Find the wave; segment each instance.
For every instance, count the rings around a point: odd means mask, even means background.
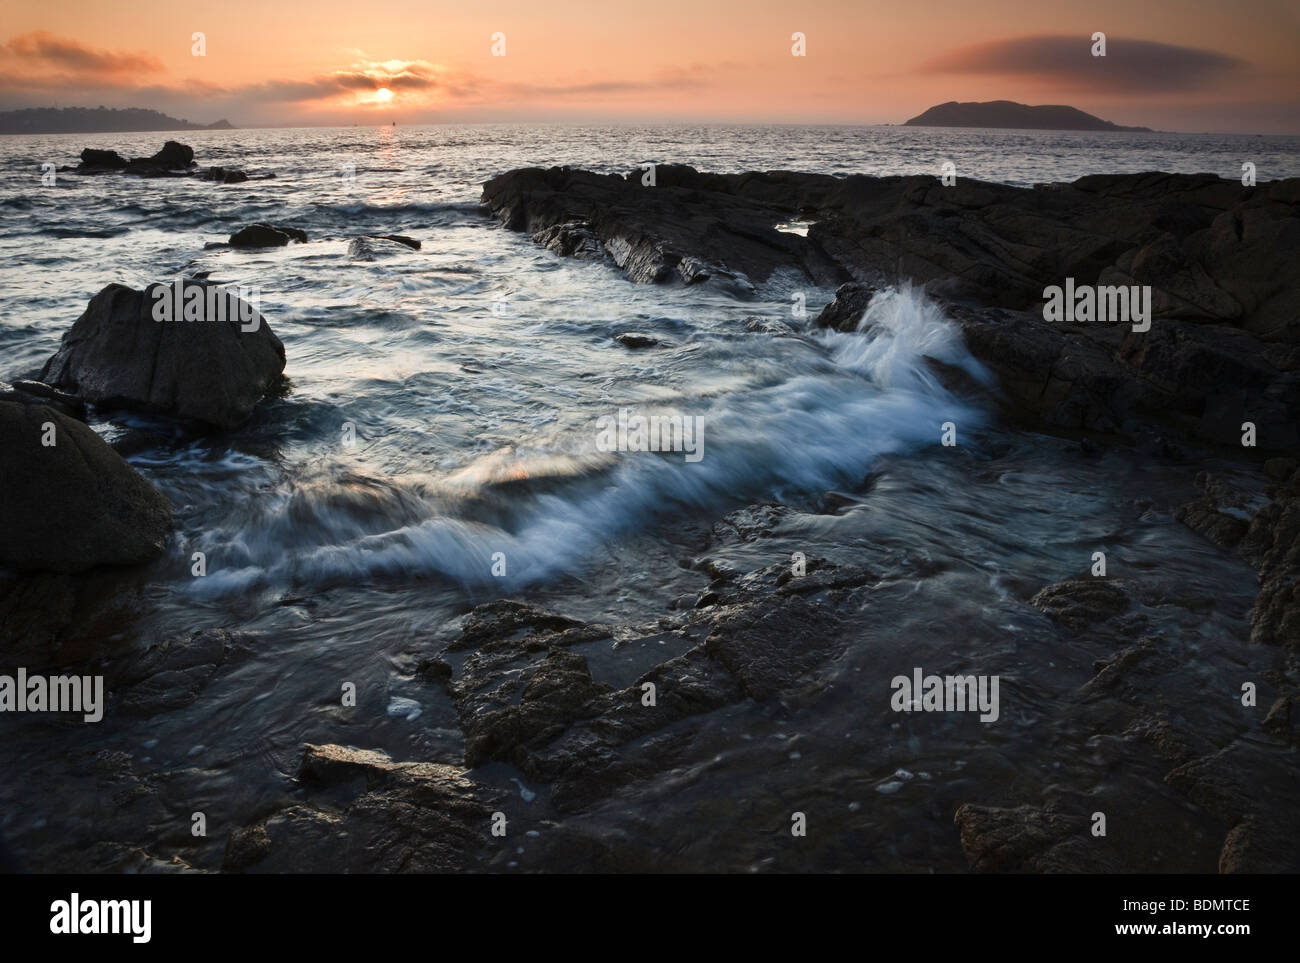
[[[857,332],[817,334],[832,355],[828,370],[706,399],[683,399],[673,406],[639,407],[631,413],[696,418],[700,458],[690,461],[684,451],[604,451],[594,417],[588,432],[569,432],[547,449],[497,451],[453,475],[374,478],[351,472],[335,477],[325,469],[264,500],[246,504],[231,526],[210,534],[211,551],[220,551],[224,562],[200,582],[204,591],[239,591],[257,583],[329,583],[371,577],[443,577],[466,585],[494,582],[510,588],[581,570],[599,557],[602,546],[638,530],[662,529],[689,512],[723,509],[765,498],[784,499],[860,481],[880,454],[918,450],[940,442],[943,421],[958,421],[965,433],[983,422],[981,411],[947,391],[929,369],[927,357],[961,367],[986,384],[992,376],[966,352],[960,334],[922,290],[906,287],[880,292],[867,309]]]

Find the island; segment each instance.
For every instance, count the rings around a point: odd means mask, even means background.
[[[1150,128],[1117,125],[1070,106],[1058,105],[1044,105],[1032,106],[1004,100],[986,102],[949,102],[932,107],[918,116],[905,121],[905,126],[961,127],[1130,132],[1151,132]]]
[[[0,134],[94,133],[103,132],[141,132],[187,130],[230,130],[236,128],[224,119],[205,125],[174,118],[155,110],[138,108],[111,109],[102,106],[94,108],[71,107],[61,108],[30,108],[0,112]]]

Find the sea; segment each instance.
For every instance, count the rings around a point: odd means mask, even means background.
[[[622,627],[617,639],[584,649],[596,680],[625,685],[672,652],[652,627],[690,604],[711,579],[693,562],[709,554],[747,571],[802,553],[878,568],[881,581],[842,657],[821,671],[822,695],[789,705],[746,702],[714,714],[689,771],[659,773],[575,818],[644,844],[649,866],[685,870],[790,868],[767,830],[720,814],[818,799],[848,844],[815,850],[831,869],[963,871],[950,817],[955,804],[1015,784],[1031,797],[1063,778],[1085,786],[1116,777],[1088,754],[1087,734],[1043,723],[1091,674],[1094,653],[1065,644],[1024,599],[1042,585],[1086,571],[1094,551],[1105,550],[1119,569],[1215,599],[1207,610],[1161,616],[1189,651],[1184,678],[1190,704],[1207,677],[1239,661],[1255,576],[1173,521],[1170,506],[1194,497],[1194,473],[1001,424],[995,412],[948,393],[921,359],[926,354],[990,378],[925,291],[901,283],[872,302],[869,333],[816,331],[810,321],[834,293],[778,272],[750,298],[704,286],[634,285],[612,264],[563,259],[497,224],[478,206],[483,182],[515,167],[564,165],[625,174],[649,163],[686,163],[705,171],[800,170],[843,176],[941,173],[1022,186],[1128,171],[1210,172],[1236,180],[1249,162],[1260,181],[1300,175],[1300,137],[801,126],[557,127],[480,125],[0,136],[0,381],[34,376],[95,293],[113,282],[139,287],[197,273],[257,292],[262,314],[285,345],[288,384],[237,431],[213,434],[131,412],[92,410],[91,425],[177,506],[177,530],[164,556],[90,604],[62,648],[81,658],[111,660],[208,626],[251,633],[256,655],[217,675],[194,703],[151,720],[109,719],[89,729],[13,720],[0,753],[0,831],[29,866],[68,866],[106,830],[85,805],[94,753],[125,752],[137,770],[180,780],[221,831],[183,843],[188,861],[219,869],[226,835],[291,796],[303,743],[343,743],[408,759],[460,764],[465,744],[447,691],[419,680],[416,665],[452,641],[473,605],[508,597]],[[887,677],[929,665],[1002,673],[1004,724],[923,730],[889,712]],[[192,146],[199,164],[247,171],[245,184],[45,172],[76,163],[83,146],[148,157],[171,138]],[[599,450],[597,423],[624,410],[699,419],[703,457]],[[717,545],[716,523],[756,502],[790,508],[769,538]],[[207,247],[254,221],[302,228],[310,242],[257,251]],[[562,817],[506,763],[492,763],[479,775],[513,793],[537,827]],[[368,261],[349,256],[349,241],[361,234],[408,234],[423,246]],[[1184,869],[1211,868],[1217,851],[1209,842],[1177,849]],[[793,325],[797,338],[754,333],[744,321],[753,315]],[[1134,791],[1169,795],[1156,770],[1126,774]],[[149,851],[166,852],[173,830],[150,824],[137,831]],[[524,845],[493,868],[582,869],[530,862]],[[620,333],[647,333],[661,346],[632,352],[614,340]],[[357,711],[339,710],[343,684],[356,684]],[[961,445],[940,445],[942,423],[955,424]]]

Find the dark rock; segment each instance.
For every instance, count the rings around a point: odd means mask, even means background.
[[[364,235],[349,242],[348,256],[354,260],[373,261],[381,257],[407,253],[408,249],[417,251],[420,247],[420,242],[408,237],[396,235],[382,236]]]
[[[837,288],[834,299],[824,307],[815,322],[817,327],[849,332],[856,331],[870,302],[876,291],[875,287],[855,281],[846,283]]]
[[[583,627],[585,623],[550,611],[512,600],[502,600],[478,606],[466,617],[459,639],[451,644],[450,650],[472,649],[504,636],[527,635],[539,633],[558,632]]]
[[[459,872],[482,868],[496,847],[491,833],[492,815],[506,804],[502,793],[471,780],[463,769],[430,763],[394,762],[384,753],[336,746],[308,744],[298,775],[309,795],[320,795],[322,803],[290,806],[232,834],[227,846],[224,867],[227,871],[344,873]]]
[[[742,322],[746,331],[751,333],[768,334],[779,337],[788,337],[797,335],[795,329],[789,324],[780,320],[751,315],[745,317]]]
[[[1242,496],[1229,488],[1220,480],[1206,473],[1201,473],[1197,479],[1198,484],[1206,493],[1202,499],[1176,507],[1173,514],[1176,519],[1220,547],[1229,550],[1235,548],[1248,533],[1251,517],[1244,507]]]
[[[244,228],[231,235],[227,243],[234,247],[249,248],[286,246],[292,241],[304,244],[307,240],[306,232],[298,229],[280,226],[273,226],[262,223],[257,223]]]
[[[262,317],[232,293],[214,285],[193,281],[184,283],[186,293],[196,287],[204,291],[205,307],[202,320],[154,320],[154,309],[172,294],[172,286],[152,285],[142,292],[117,284],[110,285],[90,300],[85,312],[64,335],[59,351],[45,365],[41,379],[74,392],[92,404],[122,407],[198,421],[223,429],[234,429],[246,421],[259,399],[279,381],[285,363],[283,346]],[[208,297],[213,308],[221,309],[226,317],[209,317]],[[241,323],[240,311],[251,312],[248,321]]]
[[[674,278],[688,284],[709,281],[745,295],[779,267],[794,266],[814,283],[837,283],[847,278],[808,238],[775,230],[775,225],[789,219],[834,188],[835,179],[825,175],[802,175],[780,172],[738,175],[703,174],[683,165],[661,165],[656,168],[656,187],[642,187],[640,170],[625,178],[562,168],[516,170],[485,183],[482,202],[511,230],[528,232],[539,243],[566,256],[601,258],[606,252],[633,281],[659,284]]]
[[[852,592],[874,579],[866,572],[843,569],[816,559],[810,560],[808,577],[777,587],[790,565],[780,564],[710,587],[718,597],[666,627],[617,629],[621,645],[648,637],[686,651],[650,670],[624,689],[593,681],[586,659],[571,647],[615,636],[613,627],[575,622],[517,602],[498,602],[478,608],[466,619],[465,635],[448,650],[474,649],[448,685],[466,737],[466,766],[477,766],[494,759],[513,764],[529,779],[552,784],[552,804],[569,811],[640,778],[672,769],[683,747],[670,733],[677,722],[751,698],[763,701],[809,681],[821,665],[841,654],[847,644],[834,601],[805,599],[805,592]],[[659,694],[656,706],[642,702],[645,684],[653,682]]]
[[[581,222],[566,222],[546,227],[532,235],[532,241],[564,257],[572,257],[582,260],[601,260],[607,255],[599,237]]]
[[[421,250],[422,244],[420,241],[411,237],[403,235],[390,234],[388,235],[366,235],[368,236],[401,244],[414,250]]]
[[[1285,282],[1287,267],[1300,253],[1300,222],[1295,213],[1300,179],[1274,181],[1251,188],[1210,175],[1136,174],[1090,176],[1051,191],[1021,189],[962,178],[949,188],[929,176],[836,178],[786,172],[709,175],[681,165],[660,165],[654,187],[643,187],[638,171],[625,178],[564,168],[515,170],[486,182],[482,202],[508,227],[535,235],[561,224],[573,226],[538,239],[547,245],[580,229],[593,235],[633,280],[661,282],[675,276],[728,275],[759,283],[781,267],[796,269],[817,284],[837,283],[847,273],[866,281],[883,272],[933,285],[935,293],[1013,309],[1037,308],[1046,287],[1072,276],[1078,284],[1150,284],[1157,316],[1230,322],[1271,340],[1300,341],[1300,294]],[[794,215],[815,218],[807,237],[775,231],[775,224]],[[562,240],[556,249],[577,253],[595,246]]]
[[[204,171],[201,179],[226,184],[244,183],[248,180],[248,176],[244,171],[216,166]]]
[[[84,403],[81,399],[41,382],[26,380],[19,380],[10,385],[0,381],[0,400],[15,401],[26,404],[44,404],[78,420],[84,421],[86,412]]]
[[[102,565],[132,565],[148,561],[161,553],[172,524],[170,503],[88,427],[47,406],[0,400],[0,450],[7,490],[0,502],[0,563],[20,568],[74,573]],[[42,445],[46,423],[54,425],[54,445]]]
[[[641,349],[659,346],[662,343],[657,339],[648,335],[640,333],[624,333],[617,336],[615,339],[618,343],[629,349]]]
[[[1092,176],[1048,190],[1028,190],[964,179],[947,188],[931,176],[842,178],[780,172],[722,175],[667,164],[657,168],[657,186],[643,187],[638,172],[624,178],[563,168],[514,170],[484,184],[483,204],[507,226],[569,256],[596,256],[601,248],[636,282],[699,281],[745,286],[785,268],[821,285],[854,278],[823,311],[818,324],[853,331],[874,284],[900,278],[925,283],[931,293],[946,298],[972,352],[998,374],[1007,405],[1019,416],[1066,428],[1117,434],[1141,423],[1168,425],[1222,445],[1239,441],[1242,422],[1255,422],[1261,449],[1283,453],[1300,447],[1300,288],[1286,282],[1290,265],[1300,258],[1300,178],[1249,187],[1210,175],[1136,174]],[[1128,325],[1046,323],[1040,310],[1045,288],[1068,278],[1078,285],[1150,285],[1155,319],[1147,332],[1133,332]],[[775,224],[794,215],[815,220],[806,237],[775,231]]]
[[[1130,605],[1130,599],[1116,578],[1099,578],[1067,580],[1046,586],[1030,599],[1029,604],[1070,629],[1083,630],[1126,611]]]
[[[166,141],[162,149],[146,160],[148,164],[169,170],[176,170],[188,168],[194,164],[194,153],[192,148],[174,141]]]
[[[1296,458],[1276,458],[1265,461],[1264,470],[1273,481],[1283,482],[1290,478],[1300,465]]]
[[[81,167],[84,173],[93,170],[103,171],[120,170],[126,167],[127,161],[115,151],[86,148],[81,153]]]
[[[1224,841],[1219,863],[1220,873],[1293,873],[1300,869],[1300,839],[1294,831],[1294,804],[1300,793],[1300,775],[1296,768],[1265,747],[1239,739],[1230,746],[1177,767],[1166,775],[1166,782],[1232,827]]]
[[[121,711],[135,715],[148,716],[182,707],[193,702],[219,668],[247,657],[253,650],[253,639],[249,636],[220,629],[205,629],[186,636],[172,638],[152,647],[129,661],[115,673],[114,687],[118,695],[118,706]]]
[[[1262,581],[1251,613],[1252,641],[1284,646],[1294,652],[1300,652],[1300,471],[1293,474],[1288,483],[1275,491],[1273,501],[1254,515],[1241,546],[1242,554],[1259,569]]]
[[[1090,822],[1083,812],[1064,812],[1051,807],[1022,806],[1014,808],[980,806],[966,803],[956,811],[954,821],[960,830],[962,847],[974,872],[1016,872],[1061,873],[1114,872],[1119,869],[1089,835]]]

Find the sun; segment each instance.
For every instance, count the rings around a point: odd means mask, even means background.
[[[375,93],[375,98],[378,103],[386,103],[392,100],[394,96],[393,92],[389,89],[385,87],[381,87]]]

